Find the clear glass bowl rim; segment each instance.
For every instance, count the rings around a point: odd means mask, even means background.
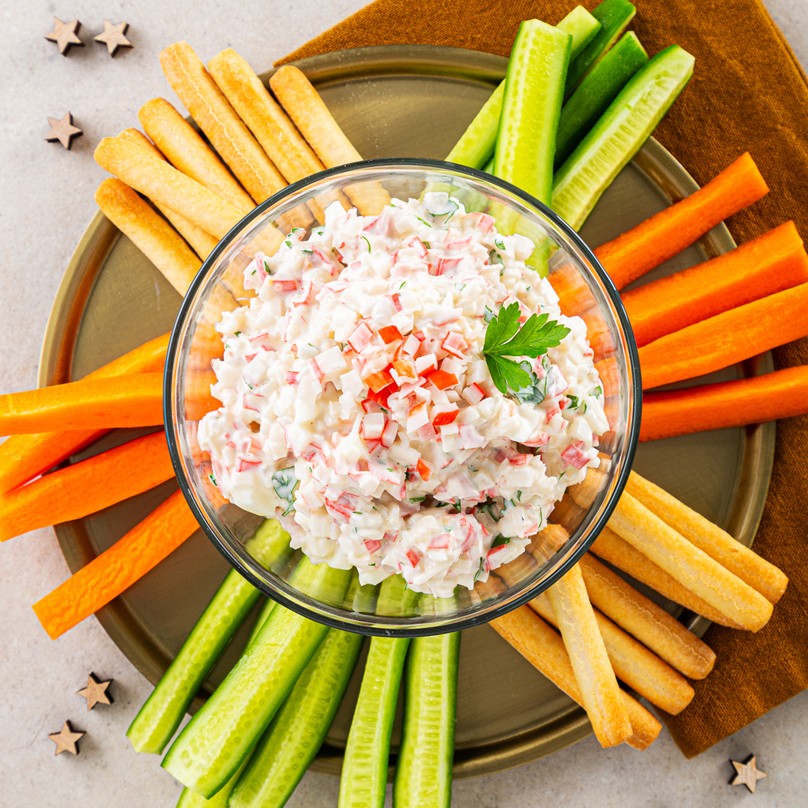
[[[519,188],[484,171],[437,159],[396,157],[365,160],[330,168],[290,184],[258,205],[231,228],[204,261],[184,296],[171,332],[166,357],[163,390],[164,427],[170,456],[179,487],[204,533],[231,566],[264,594],[294,612],[330,627],[370,636],[418,637],[463,630],[484,624],[523,605],[551,586],[569,570],[589,548],[608,521],[627,482],[639,439],[642,402],[642,391],[639,355],[632,329],[618,291],[593,252],[575,230],[546,205]],[[365,169],[419,169],[454,173],[496,187],[517,198],[528,207],[536,208],[584,254],[601,282],[625,338],[627,375],[634,381],[629,402],[629,427],[626,441],[624,462],[614,483],[612,494],[596,520],[589,525],[589,533],[560,565],[544,579],[507,598],[464,616],[432,614],[430,622],[405,625],[413,619],[375,616],[376,624],[346,618],[342,619],[293,599],[255,574],[211,526],[197,502],[183,466],[173,405],[174,375],[180,340],[193,299],[219,257],[252,222],[274,206],[317,183]],[[301,600],[312,601],[309,596],[301,592]]]

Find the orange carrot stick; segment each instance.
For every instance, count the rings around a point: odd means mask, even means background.
[[[152,569],[185,541],[199,526],[181,492],[177,491],[140,523],[114,544],[33,606],[36,615],[51,638],[55,639],[90,615],[109,603]]]
[[[0,496],[0,542],[34,529],[84,517],[150,489],[172,478],[173,470],[162,431],[139,438],[47,475],[27,485]]]
[[[672,391],[653,392],[644,394],[640,437],[640,441],[648,441],[719,428],[733,427],[808,414],[808,366],[798,366],[755,377],[722,383],[703,385]]]
[[[47,430],[52,431],[59,429],[72,430],[153,426],[163,423],[162,404],[163,373],[141,373],[122,377],[86,379],[38,389],[0,395],[0,434],[34,433]]]
[[[49,470],[105,434],[107,430],[78,430],[11,436],[0,447],[0,492],[7,492]],[[93,371],[83,378],[101,378],[127,375],[131,373],[162,371],[170,334],[165,334],[143,344]]]
[[[622,297],[638,345],[643,345],[670,333],[730,309],[804,283],[808,282],[808,256],[793,221],[787,223],[731,251],[706,262],[624,293]]]
[[[643,389],[648,389],[713,372],[804,336],[808,333],[808,283],[806,283],[733,309],[670,334],[639,348]]]
[[[619,290],[686,248],[720,222],[764,196],[769,190],[751,156],[746,152],[702,188],[595,250],[595,254],[613,280]]]

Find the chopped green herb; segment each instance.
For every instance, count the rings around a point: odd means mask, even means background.
[[[214,475],[211,473],[212,474],[208,474],[208,476],[211,482],[214,486],[218,487],[218,484]]]
[[[594,388],[593,389],[590,394],[596,397],[600,397],[603,393],[603,388],[599,385]]]
[[[272,475],[272,486],[279,499],[287,503],[287,506],[283,513],[284,517],[294,510],[294,493],[298,485],[294,467],[289,467],[276,471]]]
[[[510,540],[510,537],[506,537],[500,534],[494,538],[491,547],[492,549],[501,546],[509,544]]]
[[[362,235],[360,238],[365,241],[369,253],[372,253],[372,248],[371,244],[369,240],[366,236]]]

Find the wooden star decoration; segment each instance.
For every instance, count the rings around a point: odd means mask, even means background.
[[[73,125],[72,113],[68,112],[60,119],[49,117],[47,119],[51,128],[45,137],[45,141],[52,142],[59,141],[65,149],[70,150],[73,138],[83,135],[83,133],[81,129]]]
[[[730,782],[731,785],[744,785],[752,793],[756,792],[756,782],[767,777],[767,773],[757,769],[755,755],[751,755],[747,760],[743,762],[734,760],[730,761],[735,769],[736,773],[734,777]]]
[[[96,36],[93,40],[99,43],[106,44],[110,56],[114,57],[119,47],[133,47],[131,42],[124,36],[129,26],[128,22],[122,22],[114,25],[109,21],[104,19],[104,32]]]
[[[79,753],[78,742],[86,733],[82,731],[74,731],[70,725],[69,721],[65,721],[61,731],[57,733],[53,733],[48,736],[51,741],[56,745],[55,754],[57,756],[63,752],[67,752],[75,756]]]
[[[54,28],[52,32],[45,35],[46,39],[57,44],[59,51],[62,55],[67,55],[70,47],[74,45],[83,47],[85,45],[77,35],[82,23],[75,19],[66,23],[55,17],[53,21]]]
[[[111,697],[107,692],[112,680],[99,681],[93,672],[88,674],[87,686],[76,693],[86,699],[87,705],[87,711],[92,710],[98,704],[110,705],[112,701]]]

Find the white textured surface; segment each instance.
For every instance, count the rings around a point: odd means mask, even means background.
[[[242,0],[238,3],[180,0],[158,3],[88,0],[56,4],[42,0],[5,0],[0,6],[0,201],[0,392],[34,386],[40,342],[55,290],[73,249],[95,209],[92,193],[104,174],[92,161],[92,149],[101,137],[134,124],[138,107],[151,96],[169,95],[156,56],[167,43],[186,37],[205,58],[228,46],[234,46],[253,64],[262,68],[361,6],[363,0]],[[0,808],[172,806],[180,790],[154,757],[135,755],[123,733],[148,692],[147,683],[116,648],[93,618],[55,642],[47,639],[29,606],[65,579],[66,569],[51,531],[44,530],[5,544],[0,551],[0,679],[2,686],[0,745]],[[808,788],[808,694],[802,694],[694,760],[686,762],[667,734],[642,755],[625,748],[602,751],[592,739],[513,771],[456,782],[454,805],[487,808],[563,803],[569,806],[735,806],[753,799],[745,790],[726,785],[732,771],[727,759],[757,752],[760,767],[770,773],[753,800],[759,806],[803,806]],[[804,64],[808,63],[808,3],[774,0],[768,4]],[[53,14],[83,20],[86,46],[63,58],[52,43],[44,41]],[[337,778],[308,774],[291,803],[299,808],[322,808],[336,804]],[[128,20],[134,49],[121,51],[114,61],[90,38],[102,30],[104,16]],[[59,117],[69,109],[84,132],[70,153],[43,141],[47,114]],[[90,670],[115,681],[115,704],[85,713],[83,700],[75,695]],[[86,733],[79,757],[55,756],[47,734],[58,730],[66,717]]]

